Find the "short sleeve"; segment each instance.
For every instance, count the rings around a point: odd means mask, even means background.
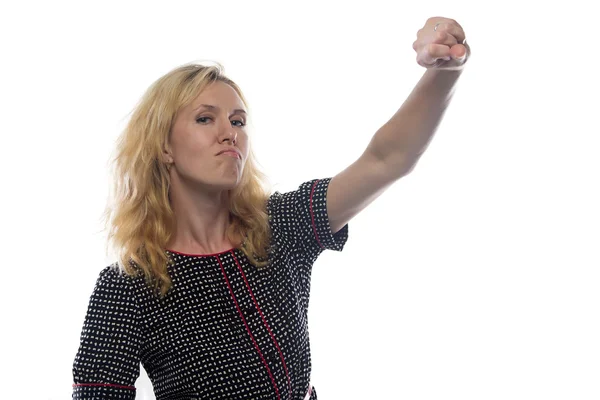
[[[125,276],[121,274],[115,264],[108,267],[101,271],[90,299],[81,334],[79,348],[73,364],[73,399],[135,399],[135,382],[139,376],[140,366],[141,335],[139,327],[139,313],[131,283]]]
[[[331,230],[327,209],[327,191],[331,178],[309,180],[303,183],[295,190],[283,193],[276,192],[270,197],[269,206],[271,224],[277,227],[281,233],[289,237],[305,254],[308,259],[314,262],[321,252],[326,249],[338,251],[342,251],[348,237],[348,223],[334,234]]]

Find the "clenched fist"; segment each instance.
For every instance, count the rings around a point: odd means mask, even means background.
[[[428,19],[424,26],[417,33],[417,38],[413,44],[413,48],[417,54],[417,63],[423,67],[444,70],[458,70],[463,68],[471,53],[469,45],[466,43],[465,32],[459,23],[452,19],[440,17],[433,17]]]

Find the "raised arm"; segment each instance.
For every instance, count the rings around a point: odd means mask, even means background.
[[[452,96],[455,85],[470,54],[470,47],[466,44],[464,30],[456,21],[447,18],[435,17],[428,20],[423,28],[419,30],[413,47],[417,53],[417,62],[427,70],[407,99],[389,121],[376,132],[364,153],[354,163],[331,179],[327,195],[327,209],[332,232],[336,232],[344,226],[355,216],[378,197],[393,183],[410,172],[427,146],[441,121]]]

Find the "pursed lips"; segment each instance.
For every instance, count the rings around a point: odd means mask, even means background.
[[[226,155],[231,157],[235,157],[236,158],[241,159],[240,155],[237,152],[233,151],[225,151],[219,155]]]

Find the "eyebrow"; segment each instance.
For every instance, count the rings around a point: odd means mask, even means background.
[[[194,111],[198,111],[199,109],[203,107],[212,110],[217,110],[220,108],[218,107],[213,105],[205,104],[201,104],[195,109],[194,110]],[[248,113],[244,110],[242,109],[235,109],[232,114],[246,114]]]

